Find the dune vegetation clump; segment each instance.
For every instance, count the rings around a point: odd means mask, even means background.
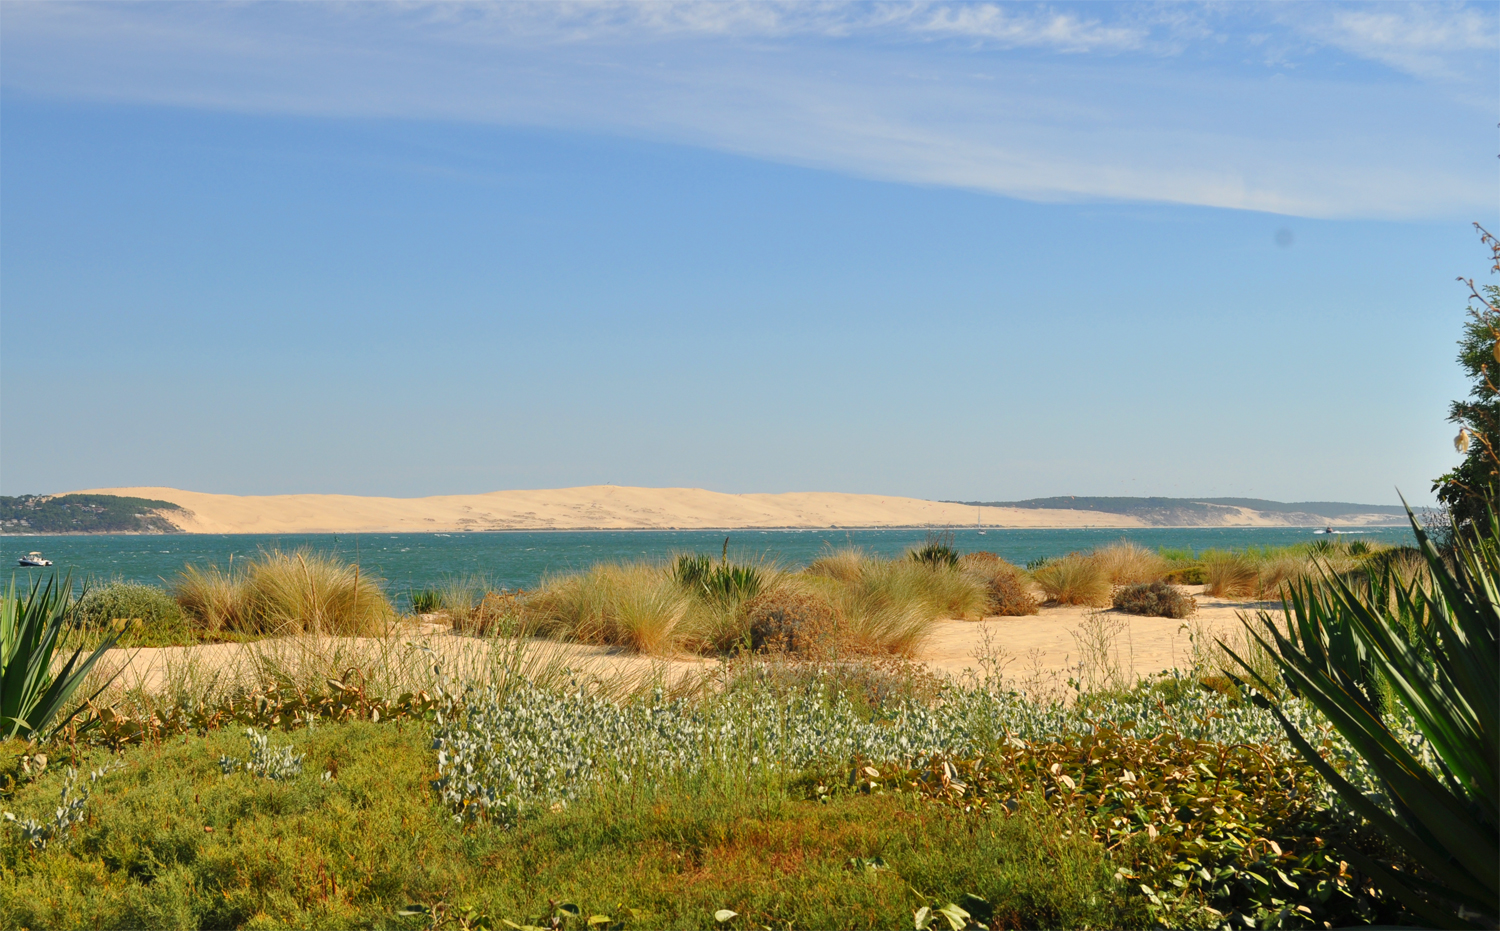
[[[1259,570],[1254,559],[1245,553],[1211,552],[1204,555],[1204,571],[1206,582],[1205,593],[1215,597],[1230,599],[1248,598],[1255,594],[1259,586]]]
[[[80,624],[93,628],[114,627],[121,630],[125,624],[150,627],[180,627],[184,621],[183,610],[172,596],[156,586],[132,582],[114,581],[98,587],[88,589],[73,608],[73,617]]]
[[[1110,605],[1113,585],[1105,567],[1089,555],[1074,553],[1039,565],[1032,573],[1033,578],[1045,594],[1048,601],[1055,604],[1103,607]]]
[[[242,562],[235,573],[189,565],[178,577],[173,587],[177,601],[199,631],[214,634],[226,632],[253,635],[278,635],[301,634],[347,636],[380,636],[387,632],[396,614],[378,579],[334,555],[303,551],[268,550]]]
[[[203,568],[188,564],[173,582],[172,590],[178,603],[191,620],[197,631],[211,635],[243,628],[241,613],[245,607],[242,587],[230,572],[221,571],[214,565]]]
[[[840,620],[838,612],[824,595],[807,587],[783,585],[757,595],[744,605],[744,616],[752,650],[756,652],[781,652],[813,655],[828,653],[837,636]]]
[[[1178,619],[1187,618],[1197,611],[1196,600],[1169,583],[1161,581],[1126,586],[1117,590],[1112,603],[1116,609],[1133,614]]]
[[[637,652],[668,654],[682,650],[689,633],[686,624],[691,595],[663,566],[649,563],[625,564],[598,564],[580,573],[560,575],[545,579],[526,601],[525,615],[539,633],[584,643],[624,647]]]
[[[982,580],[986,590],[987,600],[983,616],[1026,616],[1038,614],[1040,605],[1023,570],[993,553],[980,551],[966,554],[960,559],[960,565],[965,572]]]
[[[1154,582],[1162,579],[1170,569],[1167,561],[1157,552],[1132,541],[1122,540],[1093,550],[1090,556],[1112,585],[1129,585]]]

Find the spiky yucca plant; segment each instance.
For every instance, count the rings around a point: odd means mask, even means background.
[[[1324,760],[1274,703],[1270,705],[1296,749],[1324,776],[1345,801],[1425,869],[1430,879],[1391,869],[1350,848],[1346,857],[1406,906],[1418,920],[1435,927],[1495,927],[1500,916],[1500,833],[1497,829],[1500,768],[1500,589],[1500,521],[1491,508],[1485,530],[1460,536],[1450,565],[1407,510],[1434,583],[1426,591],[1416,580],[1404,584],[1387,565],[1366,591],[1327,571],[1320,585],[1306,579],[1290,585],[1285,603],[1285,633],[1270,614],[1260,611],[1258,626],[1244,619],[1252,635],[1271,655],[1287,686],[1317,707],[1369,765],[1381,782],[1385,800],[1368,797]],[[1415,722],[1432,752],[1427,762],[1394,732],[1387,712],[1404,712]],[[1242,659],[1227,649],[1263,696],[1279,693]]]
[[[59,671],[53,672],[53,662],[71,606],[71,577],[58,584],[54,575],[48,577],[44,588],[39,577],[24,600],[17,595],[14,576],[7,593],[0,600],[0,737],[44,738],[67,723],[82,705],[71,714],[59,717],[100,657],[116,643],[119,633],[110,636],[85,658],[80,645]],[[113,680],[112,676],[91,697],[96,697]]]

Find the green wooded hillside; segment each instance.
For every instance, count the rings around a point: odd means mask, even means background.
[[[110,495],[73,494],[56,496],[34,495],[0,496],[0,534],[53,533],[171,533],[179,530],[162,512],[182,511],[180,506],[167,501]]]

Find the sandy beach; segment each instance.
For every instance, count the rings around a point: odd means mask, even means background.
[[[971,506],[892,496],[822,492],[767,494],[728,494],[693,488],[645,488],[607,485],[557,489],[502,491],[483,494],[401,498],[316,494],[245,496],[203,493],[163,487],[98,488],[75,493],[122,495],[168,501],[187,511],[162,513],[186,533],[338,533],[557,530],[946,527],[983,525],[998,528],[1127,528],[1152,526],[1133,516],[1095,511]],[[1214,526],[1291,526],[1288,516],[1234,507],[1215,517]],[[1375,515],[1354,515],[1331,524],[1363,527],[1378,519]]]

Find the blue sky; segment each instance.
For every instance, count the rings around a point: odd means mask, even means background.
[[[0,492],[11,494],[146,483],[232,493],[432,494],[606,483],[759,491],[832,490],[994,500],[1057,494],[1228,495],[1393,502],[1395,487],[1425,503],[1431,478],[1455,461],[1445,405],[1467,389],[1453,361],[1465,300],[1455,275],[1481,275],[1487,263],[1469,222],[1496,226],[1500,21],[1496,5],[690,4],[389,5],[11,4],[0,5]]]

